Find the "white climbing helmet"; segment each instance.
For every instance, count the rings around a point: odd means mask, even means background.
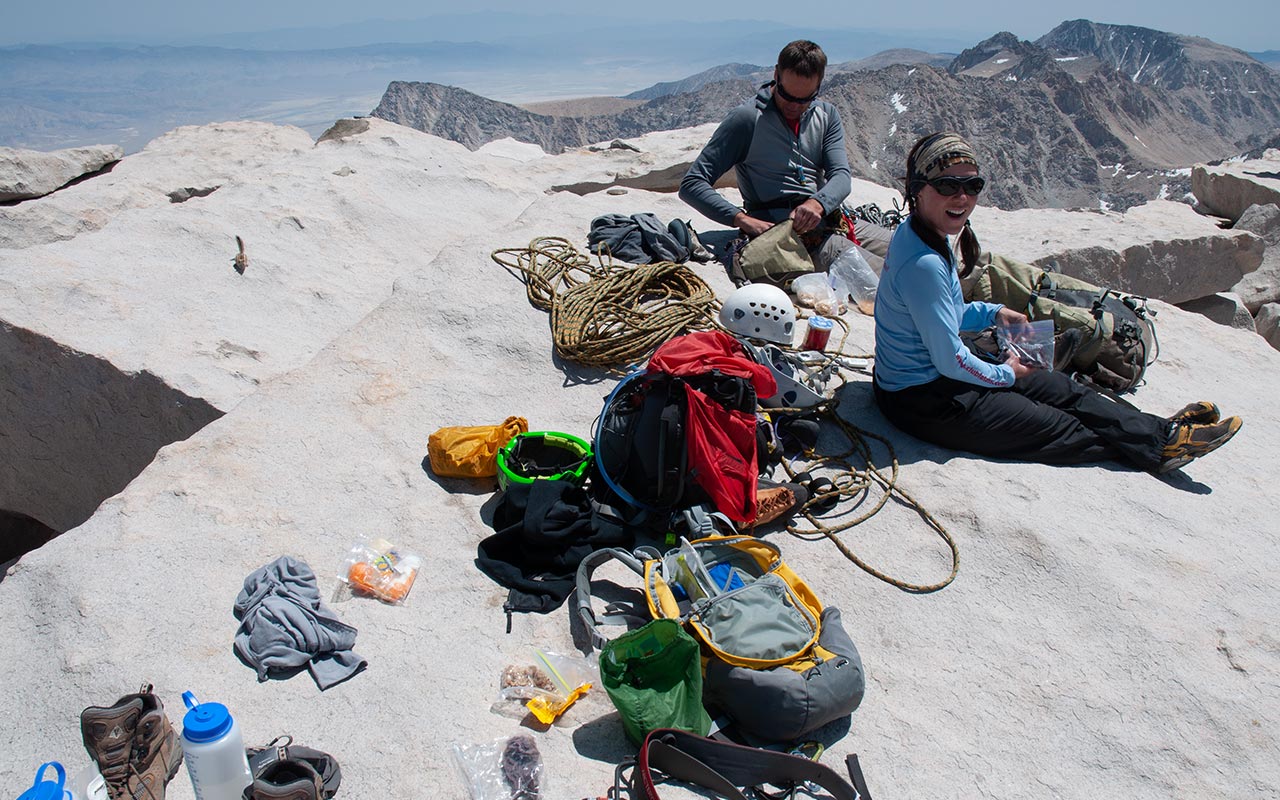
[[[728,330],[742,337],[763,340],[790,347],[793,342],[793,334],[796,318],[795,308],[787,295],[782,289],[768,284],[752,283],[738,288],[727,297],[720,310],[719,321]]]
[[[831,361],[827,360],[819,366],[805,364],[797,354],[787,352],[772,344],[756,346],[748,342],[743,343],[755,361],[769,368],[777,385],[777,392],[769,398],[759,398],[760,405],[769,408],[809,408],[828,400],[830,395],[826,387],[833,375],[834,368]]]

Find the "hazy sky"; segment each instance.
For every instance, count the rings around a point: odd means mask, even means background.
[[[598,0],[548,0],[532,5],[522,0],[478,0],[474,6],[430,0],[364,0],[356,3],[327,0],[219,0],[200,4],[158,0],[0,0],[0,45],[96,40],[105,41],[177,42],[206,35],[290,28],[339,26],[371,19],[414,19],[475,11],[624,16],[632,12],[651,22],[665,18],[704,21],[727,18],[776,21],[803,26],[821,24],[817,18],[798,15],[820,9],[841,14],[832,27],[953,30],[963,38],[975,41],[999,30],[1009,30],[1022,38],[1035,39],[1066,19],[1086,18],[1098,22],[1136,25],[1183,34],[1201,35],[1227,45],[1253,51],[1280,49],[1280,3],[1275,0],[1131,0],[1127,2],[1076,0],[1067,4],[978,0],[963,3],[917,0],[896,3],[812,2],[805,5],[761,0],[697,4],[682,0],[648,0],[642,3],[603,3]]]

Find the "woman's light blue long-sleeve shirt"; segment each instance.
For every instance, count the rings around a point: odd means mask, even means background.
[[[982,361],[972,354],[959,337],[960,330],[979,330],[992,324],[1002,305],[983,302],[965,303],[955,267],[920,239],[907,219],[899,225],[891,241],[877,292],[875,307],[875,380],[884,390],[897,391],[930,382],[942,376],[986,387],[1009,387],[1015,382],[1010,366]]]

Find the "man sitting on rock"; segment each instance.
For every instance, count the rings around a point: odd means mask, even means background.
[[[783,220],[791,219],[795,233],[800,234],[818,269],[825,271],[844,248],[852,245],[849,239],[837,233],[841,204],[851,189],[851,174],[845,147],[844,132],[839,113],[833,104],[817,99],[828,59],[823,50],[812,41],[798,40],[787,44],[779,54],[773,81],[762,86],[754,98],[734,109],[722,122],[682,180],[679,197],[712,221],[734,227],[752,239]],[[870,262],[878,269],[891,232],[860,222],[855,234],[871,246]],[[744,208],[734,206],[712,187],[731,167],[735,169]]]

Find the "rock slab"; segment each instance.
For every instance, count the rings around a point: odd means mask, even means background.
[[[1192,170],[1192,189],[1201,209],[1210,214],[1237,221],[1249,206],[1280,203],[1280,148],[1264,151],[1262,158],[1214,165],[1197,165]]]
[[[1253,317],[1238,294],[1224,292],[1179,304],[1185,310],[1200,314],[1219,324],[1254,332],[1255,326]]]
[[[50,152],[0,147],[0,202],[35,198],[51,193],[70,182],[120,160],[124,155],[123,149],[116,145],[98,145]]]
[[[1198,214],[1186,204],[1155,200],[1121,213],[1091,210],[1033,209],[1009,212],[980,206],[973,214],[973,227],[984,247],[993,252],[1057,271],[1098,285],[1178,304],[1226,291],[1262,264],[1265,242],[1250,232],[1221,229],[1213,219]]]
[[[1245,275],[1230,291],[1240,296],[1250,312],[1256,314],[1263,305],[1280,301],[1280,206],[1273,204],[1249,206],[1232,228],[1253,233],[1262,238],[1266,246],[1261,264],[1256,270]]]
[[[343,766],[342,798],[465,798],[450,750],[521,733],[535,736],[547,772],[545,800],[601,796],[622,760],[635,754],[610,703],[595,689],[549,729],[491,712],[503,668],[530,663],[533,646],[573,655],[583,645],[570,608],[506,620],[504,591],[474,568],[477,544],[492,532],[493,482],[440,479],[423,468],[429,434],[444,425],[494,424],[515,413],[536,429],[588,434],[615,377],[556,360],[547,315],[531,306],[522,279],[495,264],[489,254],[554,234],[584,245],[591,218],[649,210],[664,219],[690,214],[677,198],[636,189],[626,195],[545,193],[551,185],[604,179],[643,158],[632,151],[577,152],[520,163],[479,154],[378,120],[367,131],[314,147],[310,140],[252,159],[281,128],[189,129],[106,178],[128,182],[105,194],[86,182],[41,203],[110,210],[111,223],[74,238],[0,253],[0,312],[117,365],[140,364],[227,412],[186,439],[161,448],[147,467],[81,525],[20,560],[0,582],[0,613],[7,625],[0,666],[11,702],[0,705],[0,796],[17,797],[41,762],[56,758],[76,771],[86,763],[77,715],[151,681],[177,723],[183,690],[229,705],[251,747],[285,733],[334,755]],[[857,570],[830,542],[766,533],[826,605],[838,607],[868,669],[867,697],[852,718],[817,733],[833,766],[856,751],[876,797],[994,797],[1024,800],[1280,796],[1277,597],[1271,566],[1280,558],[1280,538],[1270,517],[1280,465],[1280,354],[1256,337],[1158,302],[1161,352],[1135,402],[1162,415],[1202,396],[1247,419],[1244,431],[1222,450],[1165,479],[1113,466],[1054,467],[977,458],[919,442],[893,428],[874,405],[868,375],[852,374],[839,395],[840,415],[871,435],[876,460],[951,533],[963,553],[958,580],[936,595],[911,595]],[[353,539],[379,535],[429,558],[403,607],[359,599],[334,604],[370,667],[322,694],[306,676],[262,682],[232,653],[233,601],[247,573],[286,553],[310,563],[329,597]],[[870,519],[836,536],[856,554],[890,575],[917,583],[942,579],[951,564],[946,547],[913,511],[891,502]],[[846,353],[873,348],[874,320],[851,311]],[[220,176],[199,156],[219,144],[253,169]],[[243,277],[232,272],[224,245],[234,232],[245,237],[253,264]],[[723,298],[733,286],[721,266],[692,267]],[[172,205],[163,192],[218,183],[217,193]],[[192,800],[192,785],[180,774],[168,787],[168,800]],[[172,316],[173,283],[200,297]],[[656,169],[681,159],[642,142]],[[237,372],[256,379],[227,386],[219,376]],[[301,317],[291,302],[319,303]],[[59,435],[56,419],[38,434]]]
[[[1257,333],[1263,337],[1273,348],[1280,350],[1280,303],[1266,303],[1259,311],[1255,319]]]

